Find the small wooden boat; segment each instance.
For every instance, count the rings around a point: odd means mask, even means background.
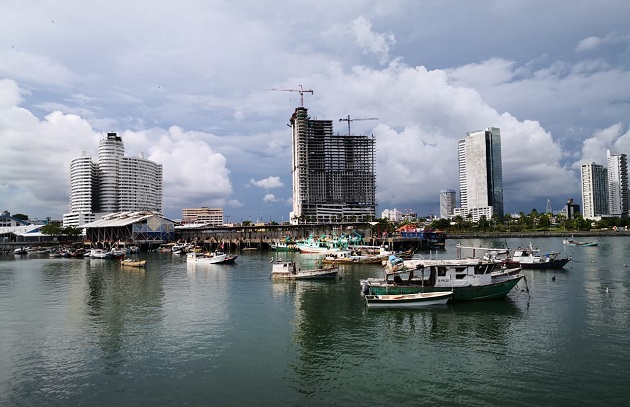
[[[394,294],[372,295],[365,295],[366,302],[368,308],[419,308],[434,305],[442,305],[447,303],[453,296],[453,291],[446,291],[442,292],[421,292],[413,294]]]
[[[330,265],[322,267],[318,267],[307,269],[303,269],[297,266],[295,262],[291,260],[284,261],[279,259],[275,263],[272,258],[273,265],[271,274],[272,278],[283,279],[303,280],[324,279],[336,279],[338,272],[338,266],[334,265]]]
[[[137,268],[145,267],[146,263],[146,260],[140,260],[126,259],[122,259],[121,261],[121,265],[125,266],[134,267],[139,267]]]

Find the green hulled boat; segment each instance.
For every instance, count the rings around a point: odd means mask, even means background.
[[[402,294],[411,294],[421,292],[428,292],[453,291],[452,301],[501,299],[505,297],[524,277],[519,270],[502,270],[500,264],[493,261],[485,259],[428,260],[418,259],[404,261],[398,258],[390,257],[385,265],[385,278],[372,278],[361,280],[361,291],[367,295]]]

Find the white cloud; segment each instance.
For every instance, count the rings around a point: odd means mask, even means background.
[[[374,54],[378,59],[379,63],[383,64],[388,61],[389,53],[389,45],[396,43],[393,33],[375,33],[372,29],[372,23],[364,17],[359,17],[353,21],[351,26],[356,42],[363,50],[363,54]]]
[[[279,188],[284,186],[285,185],[281,182],[280,177],[274,176],[272,176],[267,178],[256,181],[253,179],[250,180],[250,183],[255,186],[266,189]]]
[[[591,50],[596,48],[604,42],[604,39],[594,36],[590,36],[592,37],[585,38],[580,41],[576,47],[576,52],[583,52]]]
[[[279,200],[272,194],[267,194],[263,197],[263,201],[266,202],[276,202]]]

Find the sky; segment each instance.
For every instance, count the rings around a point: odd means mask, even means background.
[[[222,207],[227,221],[288,221],[291,208],[291,129],[287,126],[293,110],[300,105],[300,88],[314,91],[302,96],[311,118],[332,120],[339,135],[348,133],[348,115],[353,134],[373,135],[376,140],[377,218],[385,208],[439,215],[439,190],[458,189],[457,141],[474,131],[496,126],[501,130],[505,211],[510,213],[544,211],[549,200],[553,211],[560,210],[570,198],[581,205],[580,164],[590,162],[606,165],[606,152],[630,154],[630,2],[623,0],[518,0],[508,1],[390,0],[322,0],[314,2],[239,0],[150,0],[63,0],[63,7],[53,0],[4,0],[0,5],[0,211],[60,219],[69,209],[69,168],[71,160],[85,153],[97,161],[98,141],[111,131],[122,136],[127,156],[143,156],[163,165],[163,211],[166,217],[180,220],[183,208]]]

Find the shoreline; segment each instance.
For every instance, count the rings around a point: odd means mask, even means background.
[[[452,233],[446,232],[446,239],[461,239],[504,238],[538,237],[596,237],[600,236],[604,237],[613,236],[626,237],[630,236],[630,231],[600,230],[602,231],[534,231],[512,232],[488,232]]]

